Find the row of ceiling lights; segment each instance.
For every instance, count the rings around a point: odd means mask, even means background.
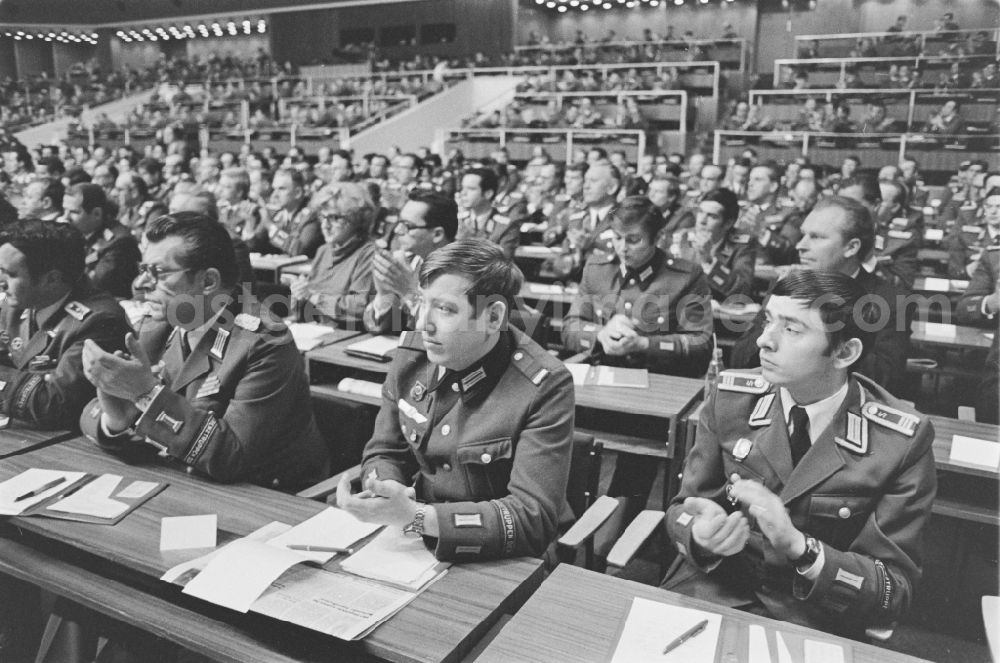
[[[245,19],[241,22],[231,21],[224,23],[217,21],[209,24],[203,23],[197,25],[187,24],[183,26],[174,25],[140,29],[118,30],[115,35],[125,43],[149,41],[167,41],[171,39],[187,39],[247,35],[256,33],[261,34],[266,33],[267,25],[265,19],[259,19],[255,22],[249,19]]]
[[[606,10],[618,7],[634,8],[641,5],[652,7],[657,7],[661,4],[667,5],[672,3],[677,6],[685,5],[686,0],[535,0],[536,4],[563,13],[571,9],[583,11],[602,8]],[[701,4],[708,4],[711,0],[695,0]],[[724,0],[723,4],[735,2],[733,0]]]
[[[35,40],[50,42],[56,41],[64,43],[84,43],[96,45],[99,36],[97,32],[89,33],[73,33],[63,30],[59,32],[51,31],[26,32],[22,30],[15,31],[4,31],[3,36],[19,41],[24,40],[30,41]]]

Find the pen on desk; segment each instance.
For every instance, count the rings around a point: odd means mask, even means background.
[[[29,491],[15,498],[13,501],[17,502],[34,497],[38,496],[50,489],[64,482],[65,478],[59,478],[48,482],[39,488]]]
[[[309,545],[297,544],[287,544],[286,547],[291,550],[310,552],[331,553],[353,554],[353,549],[347,548],[328,546]]]
[[[703,620],[670,642],[664,649],[662,653],[665,655],[699,634],[704,631],[708,624],[708,619],[703,619]]]

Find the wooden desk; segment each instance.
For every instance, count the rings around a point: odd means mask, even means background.
[[[928,323],[921,321],[913,321],[912,326],[911,342],[918,345],[939,346],[951,349],[976,350],[989,350],[992,341],[986,334],[986,330],[974,327],[954,325],[947,326],[954,328],[955,332],[954,336],[937,333],[938,327],[928,327]]]
[[[954,297],[960,296],[964,294],[969,285],[969,280],[962,280],[942,278],[922,277],[918,277],[914,279],[913,292],[932,294],[939,293]]]
[[[262,276],[265,276],[264,280],[268,282],[279,283],[282,269],[292,265],[312,262],[306,255],[293,256],[289,256],[281,254],[264,254],[252,253],[250,256],[251,265],[255,272],[263,272]]]
[[[635,597],[723,614],[722,628],[714,662],[747,661],[747,634],[750,624],[760,624],[766,629],[802,635],[811,639],[838,643],[845,649],[845,660],[857,663],[900,663],[921,661],[912,657],[800,626],[753,615],[645,585],[563,564],[556,569],[484,650],[476,663],[500,663],[605,662],[611,659],[617,646],[620,629]],[[777,652],[771,649],[772,660],[777,660]]]
[[[245,484],[219,485],[188,474],[175,465],[151,466],[127,465],[83,438],[75,438],[57,447],[47,447],[0,461],[0,481],[30,467],[116,473],[131,479],[168,481],[168,487],[113,527],[93,525],[36,517],[11,519],[13,526],[42,542],[45,554],[58,555],[63,562],[89,567],[116,579],[126,578],[140,590],[184,604],[206,615],[205,628],[215,627],[219,618],[253,641],[265,637],[269,649],[306,660],[337,660],[338,652],[350,658],[360,650],[366,655],[399,662],[459,660],[503,613],[513,613],[542,580],[541,560],[519,559],[456,566],[393,617],[358,643],[348,643],[255,615],[241,615],[204,602],[191,602],[176,588],[158,579],[166,569],[202,554],[206,551],[159,551],[160,521],[165,516],[195,515],[210,512],[218,513],[219,545],[240,537],[274,520],[295,524],[326,508],[320,503]],[[301,655],[303,638],[313,649],[308,656]]]
[[[74,433],[67,431],[42,431],[16,426],[0,429],[0,459],[25,453],[34,449],[63,441],[73,437]]]

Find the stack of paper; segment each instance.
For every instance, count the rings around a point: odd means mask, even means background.
[[[722,615],[648,600],[636,597],[633,602],[611,663],[688,663],[696,661],[714,661],[721,628]],[[704,630],[666,654],[664,650],[667,645],[703,620],[707,620],[708,624]]]
[[[90,516],[107,519],[114,519],[129,509],[129,504],[111,498],[111,494],[115,491],[122,478],[118,475],[106,474],[95,479],[52,505],[48,506],[49,510],[73,514]]]
[[[565,364],[573,377],[574,386],[603,386],[647,389],[649,385],[648,370],[603,366],[593,366],[586,364]]]
[[[341,569],[353,574],[387,583],[414,591],[419,589],[439,575],[448,565],[438,561],[426,547],[421,537],[406,537],[398,527],[387,527],[373,540],[341,563]]]
[[[391,360],[391,354],[398,346],[399,336],[382,335],[384,336],[376,336],[351,344],[344,349],[347,354],[378,361],[387,362]]]
[[[349,513],[338,508],[330,507],[284,533],[269,540],[269,545],[285,548],[292,546],[301,546],[348,549],[360,540],[372,534],[379,529],[380,525],[362,522]],[[305,558],[322,564],[327,562],[337,553],[332,551],[327,552],[296,550],[295,553]]]
[[[300,352],[310,351],[323,344],[324,337],[332,333],[335,330],[328,326],[315,323],[294,323],[289,325],[289,329]]]

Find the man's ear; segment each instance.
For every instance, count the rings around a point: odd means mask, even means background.
[[[223,288],[221,274],[217,268],[211,267],[204,270],[204,275],[203,290],[205,294],[210,294],[221,291]]]
[[[849,258],[858,255],[861,247],[860,239],[856,238],[852,238],[847,244],[844,249],[843,254],[845,258]]]
[[[508,307],[506,302],[501,299],[496,299],[487,306],[485,322],[487,326],[487,331],[494,333],[501,331],[507,318],[507,313]]]
[[[849,368],[861,356],[863,348],[861,340],[855,337],[841,343],[836,349],[833,354],[835,360],[838,368]]]

